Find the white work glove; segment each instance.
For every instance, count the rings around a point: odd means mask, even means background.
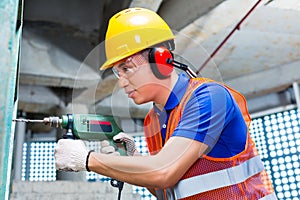
[[[118,155],[119,157],[120,153],[116,151],[115,147],[111,146],[108,140],[104,140],[100,142],[100,152],[104,154]]]
[[[74,172],[82,171],[86,171],[86,161],[88,153],[88,151],[83,141],[81,140],[61,139],[60,139],[57,144],[55,148],[55,152],[54,152],[56,168],[57,170],[70,171],[76,171]]]
[[[113,137],[113,140],[117,142],[124,142],[125,144],[126,150],[126,154],[129,156],[135,156],[140,155],[136,148],[133,137],[130,136],[122,132],[119,133],[119,134]],[[117,153],[116,150],[113,146],[111,146],[107,140],[105,140],[101,142],[101,150],[100,148],[101,153],[107,154],[111,154],[120,155],[118,151]]]

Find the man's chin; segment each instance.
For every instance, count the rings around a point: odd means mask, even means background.
[[[133,100],[134,101],[136,105],[140,105],[144,103],[139,101]]]
[[[132,99],[136,105],[141,105],[149,102],[145,102],[147,101],[140,99],[134,98]]]

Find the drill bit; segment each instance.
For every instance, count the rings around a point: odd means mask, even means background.
[[[44,123],[44,120],[40,120],[26,119],[12,119],[12,121],[17,122],[33,123]]]
[[[61,127],[62,119],[58,118],[60,117],[53,116],[49,116],[51,117],[45,117],[45,118],[40,120],[38,119],[14,119],[11,121],[17,122],[34,123],[42,123],[49,126],[59,128],[57,127]]]

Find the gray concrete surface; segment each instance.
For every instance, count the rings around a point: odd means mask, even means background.
[[[36,182],[18,181],[12,183],[12,192],[10,196],[10,200],[58,200],[62,199],[67,200],[92,200],[96,199],[105,200],[117,200],[118,194],[118,189],[111,186],[110,187],[110,183],[90,182],[80,182],[66,181],[44,182]],[[122,193],[121,200],[137,200],[141,199],[140,195],[134,193],[133,195],[132,186],[128,184],[125,184]]]

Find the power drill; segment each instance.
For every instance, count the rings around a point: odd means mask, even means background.
[[[122,155],[126,155],[125,146],[117,141],[113,141],[113,137],[123,131],[119,127],[116,122],[112,116],[107,116],[92,114],[67,114],[60,117],[54,116],[46,117],[42,120],[20,119],[13,119],[13,121],[20,122],[39,123],[43,123],[46,125],[57,128],[61,128],[66,130],[66,132],[63,136],[64,139],[78,139],[94,141],[99,141],[108,140],[111,146],[115,147],[116,150]]]
[[[125,144],[113,140],[113,137],[123,131],[119,127],[116,122],[112,116],[107,116],[92,114],[67,114],[60,117],[54,116],[46,117],[42,120],[30,119],[12,119],[16,122],[37,123],[43,123],[46,125],[57,128],[61,128],[66,130],[66,132],[63,136],[64,139],[78,139],[95,141],[99,141],[108,140],[111,146],[112,146],[123,156],[127,155],[126,150]],[[119,194],[118,199],[120,199],[120,193],[123,187],[124,183],[120,181],[112,179],[111,182],[111,186],[119,188]]]

